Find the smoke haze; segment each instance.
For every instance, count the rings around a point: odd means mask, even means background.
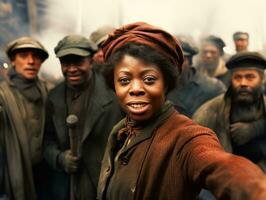
[[[209,34],[213,34],[222,37],[226,43],[228,52],[233,54],[234,50],[232,35],[235,31],[245,31],[250,33],[250,50],[261,50],[266,42],[266,16],[265,11],[266,5],[266,1],[262,0],[168,0],[97,0],[99,1],[91,0],[66,0],[62,1],[56,0],[47,0],[48,4],[47,13],[45,19],[46,23],[39,37],[50,52],[49,60],[45,64],[43,72],[51,74],[60,74],[59,62],[55,58],[53,50],[59,40],[65,35],[75,33],[87,36],[101,25],[111,25],[117,27],[123,24],[138,21],[144,21],[161,27],[174,34],[190,35],[196,42],[202,37]]]

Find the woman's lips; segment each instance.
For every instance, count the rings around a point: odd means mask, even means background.
[[[133,114],[140,115],[146,112],[149,108],[149,104],[147,103],[128,103],[127,105],[129,112]]]

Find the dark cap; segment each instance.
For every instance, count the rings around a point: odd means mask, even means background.
[[[212,44],[216,46],[220,51],[223,56],[224,53],[223,48],[226,46],[224,41],[219,37],[212,35],[208,36],[208,37],[204,39],[204,41]]]
[[[91,55],[97,51],[97,48],[95,44],[94,44],[88,39],[87,38],[80,35],[67,35],[69,36],[65,36],[62,40],[60,40],[54,50],[55,53],[58,58],[68,55],[76,55],[85,57]]]
[[[228,69],[233,70],[239,68],[255,68],[264,70],[266,67],[266,61],[264,57],[264,56],[257,52],[241,52],[239,53],[238,53],[233,56],[227,61],[226,66]]]
[[[237,31],[239,32],[235,32],[233,35],[233,40],[248,39],[249,39],[249,34],[247,32],[243,32]]]
[[[181,45],[183,52],[184,56],[191,57],[197,54],[198,53],[198,49],[190,44],[189,42],[180,40]]]
[[[91,34],[89,39],[93,42],[99,47],[101,43],[107,39],[108,38],[108,34],[114,31],[115,29],[115,28],[111,26],[106,25],[104,26],[98,28],[98,29],[91,33]]]
[[[34,38],[30,37],[22,37],[17,39],[13,41],[12,41],[8,44],[6,49],[6,53],[10,60],[12,59],[12,56],[15,51],[21,49],[35,49],[39,50],[40,53],[43,59],[43,60],[47,59],[49,55],[47,51],[41,43]]]

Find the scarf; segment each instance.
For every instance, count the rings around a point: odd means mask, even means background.
[[[150,119],[144,122],[141,122],[135,121],[131,119],[127,116],[125,122],[125,126],[118,131],[117,138],[118,141],[125,141],[126,138],[137,137],[135,136],[143,130],[150,126],[153,127],[154,123],[156,126],[160,124],[170,116],[170,115],[173,111],[174,110],[172,104],[168,101],[165,102],[165,103],[159,111]]]
[[[27,98],[29,101],[34,102],[35,102],[41,99],[41,93],[37,85],[38,78],[32,79],[27,79],[22,76],[23,75],[18,74],[14,68],[13,66],[8,72],[8,76],[15,86],[23,96]]]

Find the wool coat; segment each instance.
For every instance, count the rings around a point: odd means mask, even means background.
[[[229,91],[209,101],[204,104],[197,110],[193,116],[193,120],[194,120],[198,123],[211,129],[216,133],[218,137],[220,142],[225,150],[231,153],[234,153],[233,143],[230,132],[230,123],[231,101],[230,93]],[[245,152],[243,155],[251,160],[257,164],[266,172],[266,140],[265,134],[261,133],[257,135],[263,135],[258,138],[253,139],[242,147]],[[265,125],[265,114],[264,118],[259,122],[260,126],[256,126],[259,128],[254,128],[254,134],[256,134],[255,132],[258,131],[260,132],[265,130],[260,128],[262,122],[262,127],[266,126]],[[264,94],[261,99],[264,110],[266,105],[266,97]]]
[[[79,172],[75,175],[77,176],[78,194],[81,200],[88,200],[96,198],[96,192],[102,159],[106,143],[110,132],[112,128],[118,121],[122,119],[123,114],[117,101],[114,92],[107,87],[103,78],[100,74],[93,72],[91,87],[89,94],[88,102],[85,104],[88,106],[83,108],[85,117],[83,133],[79,133],[82,137],[80,143],[80,148],[81,158]],[[44,155],[48,162],[54,169],[53,173],[51,176],[52,180],[51,185],[53,192],[54,199],[59,200],[69,199],[69,175],[59,166],[57,161],[59,154],[70,148],[69,134],[66,122],[67,112],[66,84],[63,82],[51,91],[48,98],[46,127],[45,130],[45,150]]]
[[[33,200],[37,199],[36,192],[36,186],[34,183],[33,171],[30,152],[30,147],[27,130],[26,126],[27,122],[23,121],[23,117],[21,111],[26,112],[26,107],[17,97],[17,93],[19,92],[11,81],[7,79],[8,80],[2,80],[0,84],[0,155],[1,159],[0,168],[1,169],[0,182],[1,193],[7,195],[9,199],[20,200]],[[39,123],[41,132],[36,136],[40,142],[38,145],[41,152],[42,145],[45,115],[45,104],[48,90],[44,82],[37,81],[37,86],[41,92],[42,104],[43,105],[40,109],[40,119]]]
[[[167,118],[160,121],[154,121],[147,125],[151,131],[143,134],[140,132],[137,139],[120,152],[119,156],[114,152],[118,147],[117,134],[125,125],[124,119],[115,126],[109,138],[104,157],[98,187],[98,200],[113,199],[120,200],[124,199],[131,200],[150,199],[171,200],[175,199],[190,200],[195,199],[200,190],[204,187],[210,189],[218,199],[235,200],[251,199],[261,200],[266,198],[265,174],[255,165],[243,157],[239,157],[225,152],[221,146],[216,136],[210,129],[202,127],[183,115],[179,114],[172,106],[172,112]],[[119,176],[116,181],[112,181],[115,169]],[[116,191],[108,190],[109,187],[118,189]],[[118,183],[118,187],[114,186]]]

